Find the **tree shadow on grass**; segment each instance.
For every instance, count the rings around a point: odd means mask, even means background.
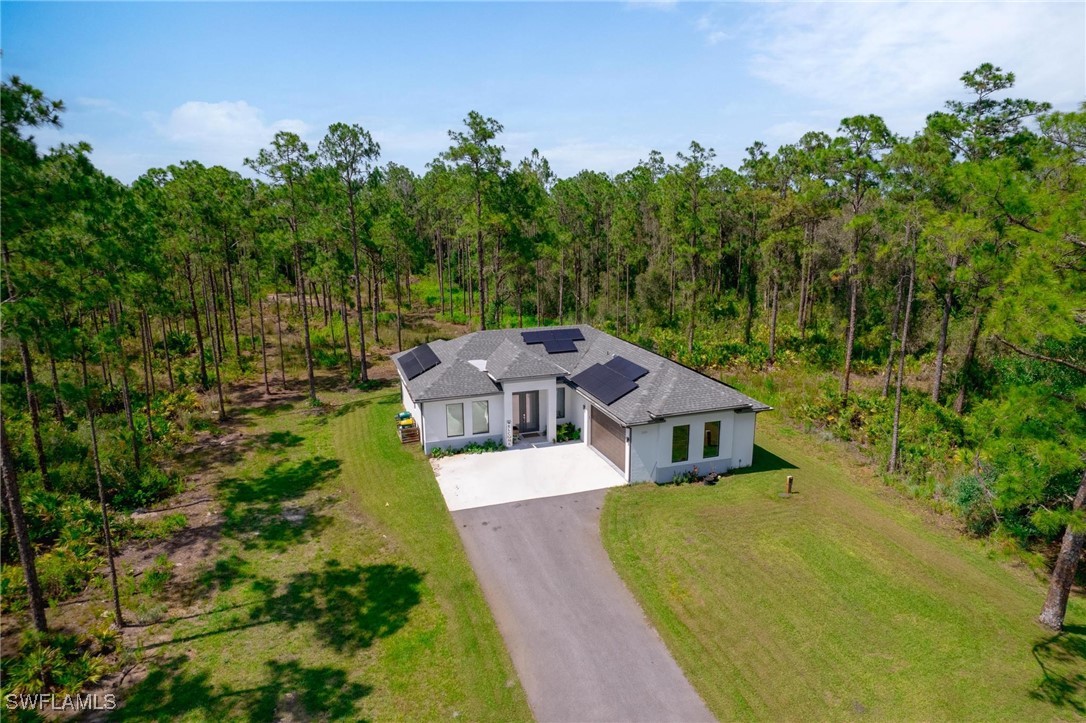
[[[310,628],[316,642],[339,653],[352,654],[371,646],[375,640],[393,635],[407,623],[411,611],[421,600],[422,574],[412,567],[390,564],[344,566],[336,560],[326,561],[322,569],[295,573],[282,585],[269,578],[256,574],[248,564],[236,557],[221,561],[204,581],[213,583],[221,590],[247,585],[255,600],[245,605],[230,606],[225,616],[217,614],[225,611],[213,611],[206,616],[213,619],[204,629],[163,642],[147,645],[148,650],[272,624],[282,624],[291,630],[305,625]],[[248,607],[248,615],[236,612],[239,607]]]
[[[313,489],[323,484],[339,473],[340,461],[326,457],[316,456],[296,462],[282,461],[274,463],[256,477],[227,479],[220,484],[224,521],[223,535],[237,539],[248,549],[260,549],[281,551],[312,538],[330,524],[331,518],[318,512],[334,501],[327,499],[305,505],[284,505],[300,499]]]
[[[754,445],[753,462],[751,466],[734,470],[728,473],[733,476],[771,471],[799,469],[798,467],[788,461],[757,445]]]
[[[208,671],[192,672],[188,657],[179,655],[171,658],[157,667],[125,697],[123,706],[113,717],[118,720],[167,720],[195,716],[205,720],[239,720],[260,721],[289,719],[304,720],[309,718],[362,720],[357,714],[358,703],[373,691],[370,686],[349,681],[347,670],[329,666],[304,666],[295,661],[265,660],[266,682],[254,687],[240,690],[214,684]]]
[[[1068,625],[1061,633],[1043,638],[1033,646],[1032,652],[1041,670],[1042,678],[1030,693],[1031,697],[1058,706],[1072,709],[1079,715],[1086,715],[1086,626]]]

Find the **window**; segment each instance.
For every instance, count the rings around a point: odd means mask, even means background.
[[[721,421],[714,421],[708,422],[704,425],[703,458],[707,459],[719,456]]]
[[[446,404],[446,413],[447,437],[456,437],[464,435],[464,414],[463,403]]]
[[[472,401],[472,434],[475,435],[489,433],[489,420],[488,401]]]
[[[557,387],[557,393],[556,418],[563,419],[566,417],[566,409],[565,405],[566,399],[566,391],[564,387]]]
[[[689,454],[690,428],[689,424],[673,427],[672,438],[672,450],[671,459],[672,463],[676,463],[686,461]]]

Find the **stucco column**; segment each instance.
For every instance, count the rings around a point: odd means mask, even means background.
[[[502,423],[503,435],[506,446],[512,446],[512,427],[515,422],[512,418],[513,413],[512,392],[508,389],[503,389],[503,398]]]
[[[552,382],[547,389],[548,400],[547,419],[547,429],[548,441],[552,442],[556,442],[557,412],[557,385]]]

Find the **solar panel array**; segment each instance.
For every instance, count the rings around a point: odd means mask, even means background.
[[[639,387],[635,382],[611,368],[602,364],[595,364],[569,380],[583,389],[606,405],[610,405],[627,394]]]
[[[608,367],[634,382],[649,373],[649,370],[621,356],[615,356],[604,365]]]
[[[440,360],[427,343],[423,344],[409,351],[396,360],[409,381],[439,364]]]
[[[575,328],[551,329],[536,331],[521,332],[523,341],[526,345],[543,344],[545,349],[549,354],[575,352],[577,351],[574,341],[583,341],[585,338],[580,330]]]
[[[561,353],[576,352],[577,348],[573,340],[569,339],[556,339],[543,342],[544,349],[550,354]]]

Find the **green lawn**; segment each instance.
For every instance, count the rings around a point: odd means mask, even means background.
[[[1075,599],[1068,616],[1069,632],[1051,637],[1035,623],[1046,589],[1032,574],[991,558],[980,544],[939,527],[835,447],[776,423],[769,414],[759,418],[755,467],[722,480],[717,486],[660,487],[645,485],[611,490],[602,514],[603,537],[611,558],[709,707],[720,719],[821,720],[868,716],[886,720],[1037,720],[1086,716],[1086,607]],[[797,496],[781,498],[786,474],[795,475]]]
[[[207,562],[194,596],[205,601],[199,614],[148,630],[147,639],[165,630],[169,641],[145,651],[161,656],[145,681],[120,696],[122,718],[205,720],[238,719],[269,720],[273,717],[396,720],[525,720],[531,718],[522,690],[426,460],[418,449],[399,445],[392,421],[400,407],[399,394],[386,390],[364,394],[321,395],[339,405],[332,413],[312,414],[303,404],[245,417],[254,445],[216,492],[226,518],[221,555]]]

